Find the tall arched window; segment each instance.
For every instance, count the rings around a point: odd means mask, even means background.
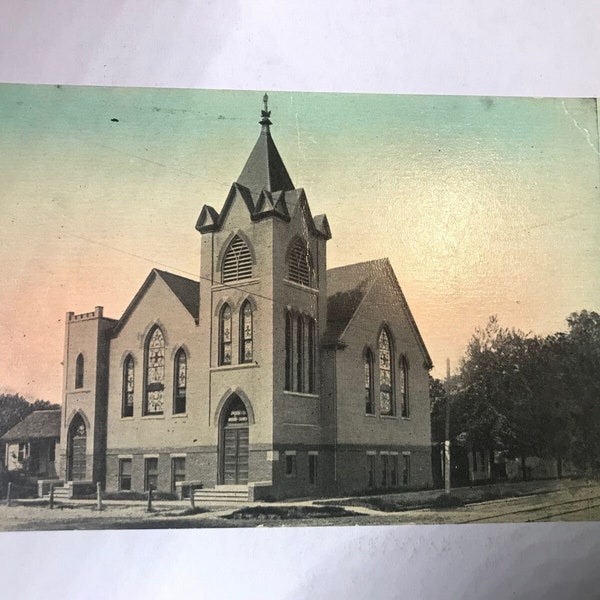
[[[306,286],[311,286],[313,283],[313,266],[310,251],[306,243],[297,238],[293,243],[289,251],[288,258],[288,279],[293,282]]]
[[[315,320],[311,318],[307,318],[307,380],[307,389],[308,393],[314,393],[315,391],[316,343],[316,329]]]
[[[373,355],[370,349],[366,350],[364,362],[364,376],[365,398],[365,414],[374,415],[374,405],[373,382]]]
[[[240,236],[236,235],[231,241],[225,254],[222,265],[222,283],[252,278],[252,259],[250,251],[247,244]]]
[[[80,353],[77,357],[76,361],[75,378],[75,389],[83,388],[84,382],[84,356]]]
[[[241,308],[240,315],[240,354],[239,363],[252,363],[253,359],[253,313],[251,305],[249,301],[245,301]]]
[[[400,387],[401,412],[401,416],[408,418],[410,414],[409,392],[408,385],[408,362],[405,356],[401,356],[399,365]]]
[[[122,417],[132,417],[134,409],[134,360],[132,356],[128,354],[123,366],[123,380],[122,403]]]
[[[304,391],[304,381],[305,369],[304,352],[305,336],[304,319],[300,314],[296,320],[297,325],[296,336],[296,391],[300,392]]]
[[[186,412],[187,373],[187,357],[183,348],[180,348],[175,356],[174,391],[174,397],[173,414],[181,414]]]
[[[379,358],[379,376],[380,398],[380,414],[384,416],[389,416],[394,414],[394,410],[392,360],[392,352],[389,334],[385,328],[380,333],[378,346]]]
[[[165,366],[165,342],[163,334],[159,327],[155,327],[151,332],[148,339],[146,350],[146,376],[144,414],[162,414],[164,409],[164,388]]]
[[[232,319],[232,312],[229,305],[225,304],[220,311],[219,324],[219,365],[230,365],[232,361],[231,347],[232,345],[232,333],[231,329]]]
[[[286,315],[285,330],[285,389],[289,391],[293,390],[293,319],[291,314],[287,311]]]

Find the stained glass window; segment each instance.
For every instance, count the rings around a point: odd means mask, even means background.
[[[123,388],[122,411],[122,417],[132,417],[134,408],[134,362],[133,358],[130,354],[125,361],[123,371]]]
[[[163,414],[164,402],[165,351],[165,343],[163,333],[157,326],[153,331],[149,340],[147,349],[146,378],[146,395],[145,414]]]
[[[246,301],[243,305],[241,311],[241,326],[240,330],[241,338],[240,359],[240,363],[251,363],[253,360],[253,316],[252,309],[250,302]]]
[[[365,398],[365,414],[374,414],[373,397],[373,356],[371,350],[368,349],[365,356],[364,367],[364,376]]]
[[[187,379],[187,357],[184,350],[180,349],[177,353],[175,359],[175,391],[174,406],[173,410],[174,414],[186,413],[186,401]]]
[[[379,373],[380,395],[380,415],[394,415],[393,404],[392,371],[391,352],[391,346],[389,336],[386,330],[382,329],[379,338]]]
[[[232,314],[231,309],[228,304],[225,304],[221,310],[220,315],[220,324],[219,335],[220,339],[219,360],[219,365],[230,365],[232,361],[231,351],[232,341],[232,334],[231,330]]]
[[[237,235],[231,241],[223,260],[222,269],[222,283],[252,278],[252,259],[250,251],[246,243]]]

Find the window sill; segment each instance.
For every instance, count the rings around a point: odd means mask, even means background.
[[[121,420],[124,421],[131,421],[135,420],[135,418],[132,414],[132,416],[121,416]]]
[[[188,416],[187,412],[185,413],[174,413],[171,415],[173,419],[174,418],[187,418]]]
[[[373,413],[365,413],[365,415],[363,416],[370,418],[374,418],[377,416]]]
[[[288,390],[284,390],[283,393],[284,395],[301,397],[306,398],[319,399],[320,397],[318,394],[301,392],[290,391]]]
[[[160,413],[162,414],[152,414],[142,415],[142,420],[164,420],[165,417],[164,413]]]
[[[398,420],[399,418],[398,416],[394,415],[379,415],[381,419],[390,420]]]
[[[261,366],[256,362],[250,363],[240,363],[233,365],[221,365],[210,368],[210,372],[221,371],[227,371],[237,369],[246,369],[257,368]]]
[[[310,286],[303,285],[289,280],[290,279],[285,279],[284,278],[283,283],[292,287],[296,289],[302,290],[315,294],[319,294],[319,289],[314,287]]]
[[[260,278],[250,278],[246,279],[243,279],[232,281],[225,283],[219,283],[213,284],[212,289],[214,291],[218,291],[224,289],[228,289],[233,286],[236,288],[247,285],[251,285],[256,284],[260,282]]]
[[[400,416],[401,420],[406,421],[410,421],[411,419],[411,417],[409,416]]]

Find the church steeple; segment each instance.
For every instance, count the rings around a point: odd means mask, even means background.
[[[294,186],[271,136],[270,129],[272,123],[270,119],[271,112],[268,108],[268,94],[263,96],[264,107],[261,111],[261,131],[258,139],[237,181],[238,184],[247,188],[253,193],[258,194],[263,190],[271,192],[294,190]]]

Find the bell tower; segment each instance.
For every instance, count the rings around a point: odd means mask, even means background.
[[[237,180],[232,185],[220,213],[210,206],[203,207],[195,228],[201,233],[200,323],[209,324],[210,333],[203,342],[207,380],[209,414],[221,452],[218,483],[232,482],[244,483],[246,469],[248,481],[270,481],[277,488],[279,478],[285,478],[283,466],[286,448],[319,444],[319,340],[326,321],[326,242],[331,236],[326,216],[312,217],[304,189],[295,187],[271,135],[271,112],[264,94],[259,136]],[[233,450],[227,446],[229,421],[224,423],[223,410],[234,403],[249,420],[248,453],[247,464],[227,465]],[[288,480],[286,489],[295,494],[294,487]]]

